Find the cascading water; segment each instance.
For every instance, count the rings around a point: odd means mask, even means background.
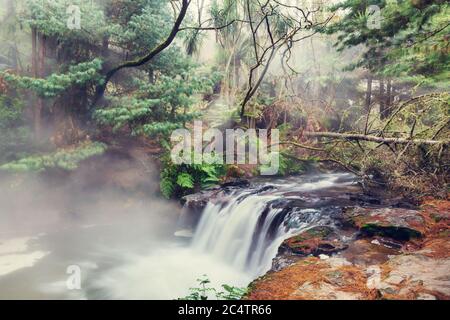
[[[203,211],[201,219],[198,225],[191,245],[194,250],[208,254],[221,261],[232,266],[238,270],[256,277],[263,274],[271,268],[272,260],[276,255],[278,248],[284,240],[293,234],[316,225],[330,223],[330,217],[324,213],[324,208],[303,208],[288,207],[280,208],[275,205],[278,201],[293,199],[288,194],[307,192],[334,186],[340,180],[348,175],[331,174],[317,177],[315,181],[300,183],[287,183],[279,185],[262,185],[249,190],[232,192],[229,196],[223,198],[214,203],[210,202]],[[339,185],[344,185],[354,183],[350,180],[342,180]]]
[[[87,290],[87,297],[91,298],[90,293],[97,295],[101,292],[109,298],[158,299],[172,299],[186,296],[189,292],[189,288],[198,287],[196,280],[204,275],[211,281],[210,285],[222,291],[221,285],[226,284],[238,287],[245,287],[254,279],[269,270],[282,242],[293,234],[317,225],[332,225],[334,220],[332,216],[336,211],[337,196],[345,194],[347,186],[355,183],[354,176],[345,174],[320,175],[288,178],[276,181],[272,180],[269,184],[262,182],[255,182],[252,186],[240,187],[221,187],[206,196],[207,205],[200,213],[200,219],[196,225],[193,237],[189,243],[182,241],[163,244],[149,253],[129,256],[126,262],[103,273],[97,278],[90,280],[92,287]],[[186,231],[185,219],[181,218],[180,227]],[[188,212],[189,202],[183,210],[185,218]],[[178,234],[189,235],[187,231]]]
[[[134,221],[131,216],[116,224],[104,224],[75,226],[37,237],[28,244],[35,250],[29,257],[36,266],[28,268],[29,279],[45,279],[44,283],[33,283],[29,296],[77,299],[171,299],[183,297],[189,294],[189,288],[198,287],[197,279],[205,275],[211,281],[210,285],[221,291],[223,284],[244,288],[254,279],[269,270],[282,242],[293,234],[318,225],[333,225],[336,220],[333,216],[345,203],[355,189],[348,185],[355,184],[354,176],[342,174],[330,174],[286,178],[277,180],[271,179],[269,183],[258,181],[249,186],[224,186],[204,192],[201,203],[208,202],[202,212],[194,211],[199,222],[180,226],[184,230],[195,225],[192,239],[174,238],[169,234],[175,230],[163,230],[147,215],[148,205]],[[82,270],[82,290],[68,291],[65,277],[61,277],[61,271],[73,264],[79,265]],[[36,256],[36,252],[44,252],[48,255]],[[154,213],[167,213],[153,208]],[[183,210],[187,215],[189,205]],[[3,263],[0,258],[0,272]],[[9,257],[0,254],[2,259]],[[35,262],[42,256],[40,263]],[[7,295],[15,293],[10,290]]]

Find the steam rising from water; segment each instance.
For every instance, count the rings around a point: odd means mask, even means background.
[[[190,287],[199,287],[195,280],[204,274],[211,280],[212,286],[219,290],[222,284],[246,287],[252,280],[268,271],[281,243],[292,234],[316,225],[330,223],[329,214],[321,209],[301,209],[290,211],[272,207],[270,202],[284,197],[282,192],[291,191],[304,192],[331,187],[337,184],[343,186],[352,184],[353,181],[337,181],[347,175],[321,175],[315,182],[295,183],[283,183],[277,186],[277,190],[269,193],[255,193],[255,189],[237,191],[214,204],[211,203],[205,208],[191,244],[185,247],[180,244],[169,247],[165,246],[145,256],[133,256],[124,264],[103,275],[95,285],[107,291],[110,298],[130,298],[141,299],[145,298],[170,299],[186,296]]]
[[[157,185],[153,170],[143,169],[135,160],[116,154],[107,154],[82,164],[78,170],[71,174],[56,172],[50,175],[6,175],[2,173],[0,177],[0,298],[78,298],[87,296],[69,292],[66,287],[66,270],[69,265],[79,265],[82,270],[82,278],[85,285],[92,272],[98,272],[95,278],[113,264],[123,260],[128,252],[148,252],[167,240],[173,234],[180,209],[178,204],[166,201],[156,196],[155,190]]]
[[[0,298],[59,299],[172,299],[186,296],[201,275],[207,275],[214,287],[219,288],[223,284],[245,287],[253,279],[268,270],[281,242],[293,232],[322,222],[326,217],[318,210],[306,209],[288,213],[270,206],[271,201],[282,198],[285,191],[302,192],[335,186],[340,175],[327,175],[308,182],[282,181],[269,192],[255,192],[254,188],[238,191],[215,204],[208,204],[191,243],[173,238],[180,208],[177,204],[165,201],[153,195],[156,183],[151,170],[143,170],[133,160],[107,155],[86,163],[75,173],[69,176],[54,175],[50,178],[28,177],[2,177],[0,191]],[[66,283],[68,276],[66,270],[72,264],[81,268],[81,290],[68,290]]]

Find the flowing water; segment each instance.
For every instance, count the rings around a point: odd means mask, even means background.
[[[268,271],[280,245],[288,237],[305,229],[321,224],[331,224],[330,217],[325,214],[323,208],[278,208],[273,206],[278,200],[289,198],[295,199],[294,195],[285,197],[285,194],[301,193],[333,187],[340,180],[339,187],[343,187],[354,183],[354,180],[344,180],[350,176],[343,174],[318,175],[311,181],[303,182],[286,180],[268,185],[263,184],[243,191],[237,191],[218,203],[209,203],[205,209],[193,239],[192,248],[201,252],[207,253],[240,271],[247,273],[254,279]]]
[[[188,240],[174,237],[176,222],[174,213],[177,209],[165,206],[152,200],[140,203],[139,208],[123,206],[124,198],[102,210],[85,207],[86,215],[79,215],[76,219],[64,217],[63,221],[43,223],[40,229],[31,231],[26,228],[18,232],[0,231],[0,298],[67,299],[171,299],[186,296],[190,287],[196,286],[196,279],[205,274],[212,281],[212,285],[219,288],[221,284],[245,286],[255,278],[268,271],[281,243],[292,234],[317,225],[333,224],[333,195],[345,193],[355,182],[354,177],[346,174],[320,174],[279,180],[268,183],[260,181],[247,188],[231,188],[206,206],[192,238]],[[76,265],[81,269],[81,289],[69,290],[67,286],[67,266]],[[280,202],[292,200],[302,201],[302,206],[279,206]],[[331,199],[331,203],[323,204],[323,198]]]

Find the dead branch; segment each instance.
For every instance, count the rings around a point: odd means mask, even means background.
[[[303,132],[303,136],[309,137],[338,139],[358,141],[365,141],[381,143],[388,144],[404,144],[427,145],[446,145],[450,144],[450,140],[442,140],[420,139],[401,138],[393,137],[382,137],[369,135],[359,134],[342,133],[326,132]]]

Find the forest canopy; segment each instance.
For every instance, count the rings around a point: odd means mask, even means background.
[[[443,196],[448,193],[449,135],[449,25],[450,9],[447,1],[400,0],[287,1],[283,0],[77,0],[2,0],[0,17],[0,169],[11,171],[43,171],[56,167],[73,171],[78,162],[102,152],[114,144],[129,149],[131,142],[151,146],[151,153],[161,164],[161,193],[167,197],[179,196],[236,176],[254,176],[260,173],[261,166],[217,165],[176,165],[170,161],[170,135],[175,129],[192,127],[193,120],[203,120],[205,128],[248,128],[272,130],[277,129],[281,131],[280,175],[299,173],[311,166],[322,166],[348,171],[383,186],[411,194],[437,193]]]

